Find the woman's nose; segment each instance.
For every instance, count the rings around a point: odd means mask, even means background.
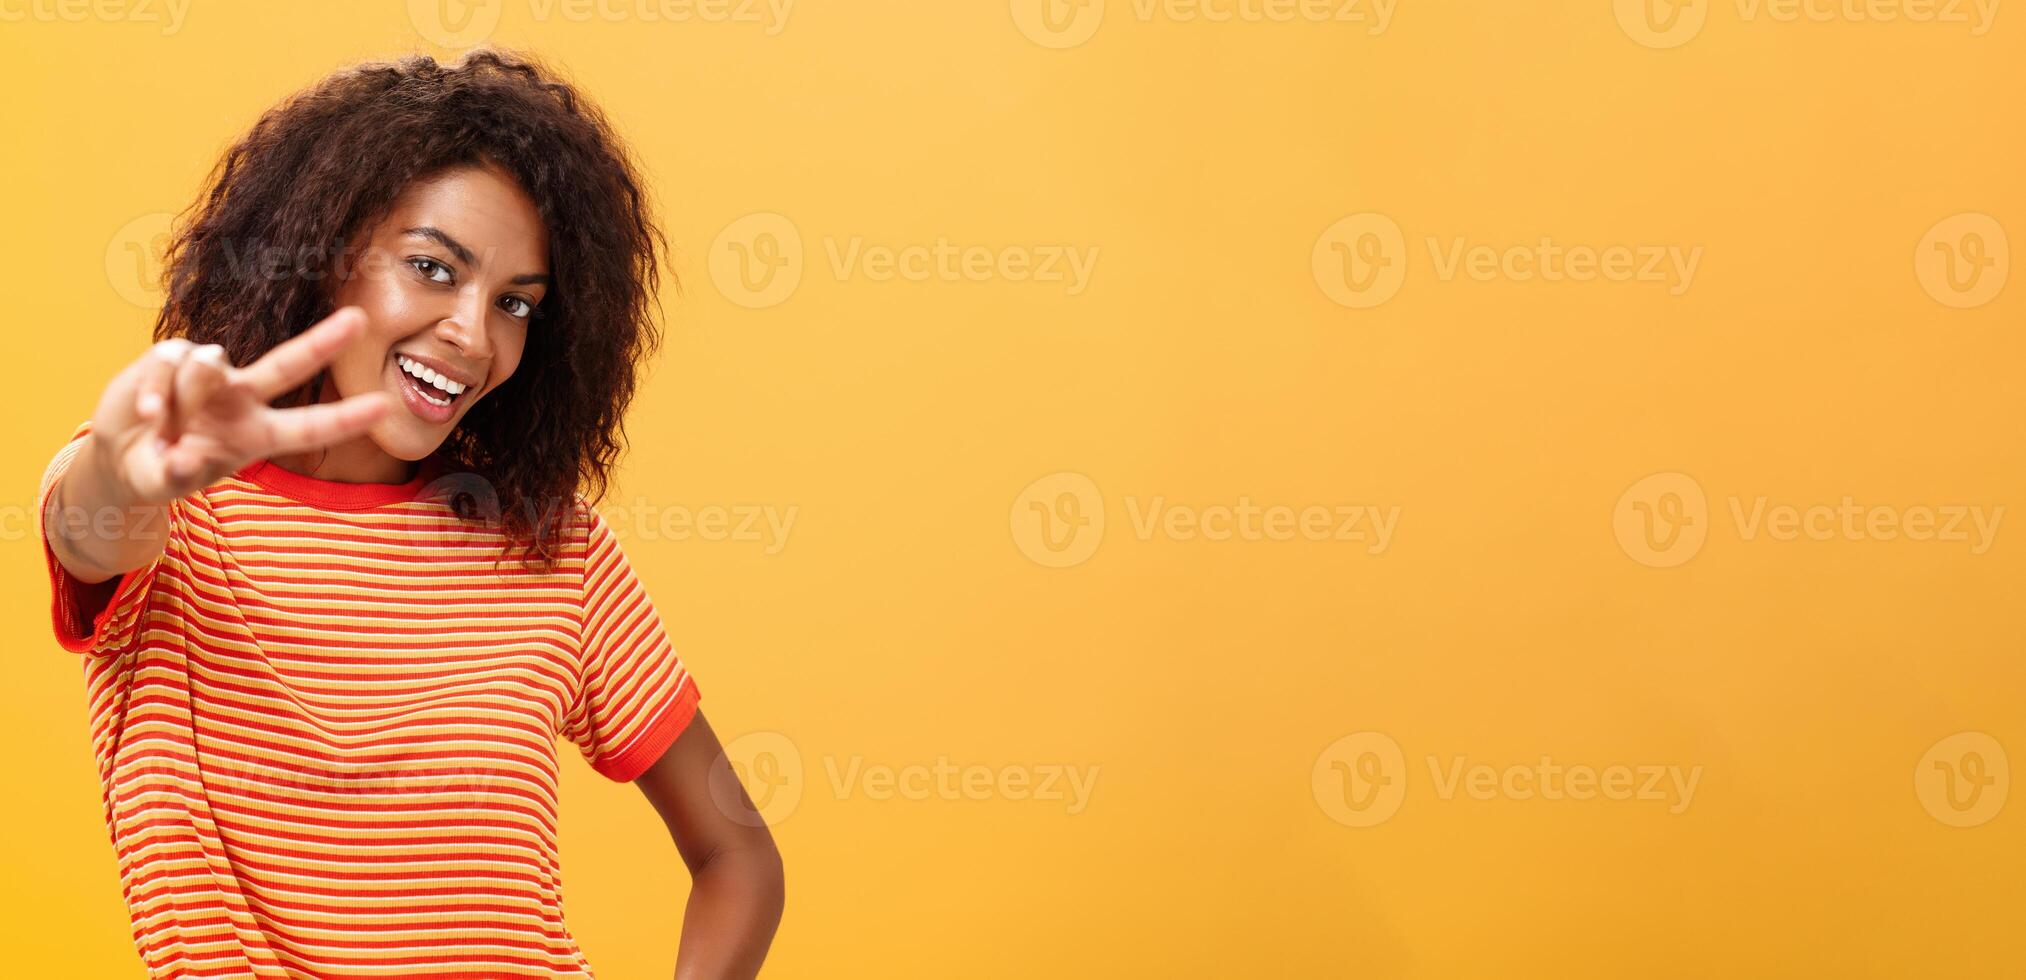
[[[491,357],[490,339],[483,297],[475,290],[467,290],[459,296],[457,307],[438,324],[438,332],[443,339],[459,347],[468,356],[478,361]]]

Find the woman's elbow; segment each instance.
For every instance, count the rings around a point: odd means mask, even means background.
[[[764,847],[757,849],[754,856],[754,866],[749,873],[754,886],[763,895],[772,920],[778,923],[785,905],[785,869],[783,859],[778,849],[770,839]]]

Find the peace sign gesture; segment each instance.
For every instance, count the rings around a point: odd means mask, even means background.
[[[346,306],[242,368],[230,365],[219,345],[197,346],[182,337],[161,341],[111,381],[92,416],[91,430],[114,475],[133,504],[163,504],[202,489],[256,460],[335,445],[363,434],[394,406],[384,392],[370,392],[330,403],[287,409],[270,408],[269,402],[311,378],[355,338],[366,323],[362,309]]]

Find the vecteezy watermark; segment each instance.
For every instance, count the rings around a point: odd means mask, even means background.
[[[1403,230],[1391,218],[1379,213],[1361,213],[1344,217],[1323,231],[1311,249],[1311,272],[1316,283],[1330,299],[1350,309],[1373,308],[1391,299],[1404,285],[1408,257]]]
[[[1463,754],[1423,756],[1435,799],[1448,802],[1460,796],[1476,801],[1617,802],[1657,804],[1669,815],[1683,814],[1691,804],[1703,772],[1702,765],[1612,763],[1600,765],[1561,761],[1547,754],[1534,761],[1501,763],[1475,761]],[[1383,732],[1364,731],[1344,736],[1324,748],[1312,766],[1312,792],[1318,805],[1332,820],[1350,827],[1372,827],[1392,819],[1405,801],[1411,777],[1407,757],[1398,742]]]
[[[799,514],[799,505],[763,503],[664,504],[642,494],[624,502],[601,501],[588,508],[606,527],[615,541],[731,543],[758,546],[764,556],[776,556],[785,548]],[[415,515],[418,543],[446,546],[491,543],[507,512],[497,488],[481,475],[467,470],[444,474],[422,488],[417,499],[442,503],[447,506]],[[555,497],[542,502],[522,501],[521,509],[529,526],[550,521],[576,506],[577,497]]]
[[[1960,732],[1938,740],[1926,750],[1915,766],[1913,777],[1915,796],[1929,815],[1947,826],[1962,828],[1980,826],[1997,817],[2009,794],[2009,764],[2003,747],[1993,736],[1980,732]]]
[[[104,258],[108,283],[121,298],[143,309],[155,309],[161,305],[164,297],[162,282],[163,263],[171,234],[172,216],[169,212],[151,212],[132,219],[113,232],[108,241]]]
[[[1098,764],[1044,763],[991,764],[954,762],[946,753],[929,760],[896,763],[868,760],[862,753],[822,755],[823,780],[817,786],[837,801],[864,800],[875,802],[976,802],[997,801],[1060,808],[1066,815],[1079,815],[1089,808],[1100,771]],[[777,825],[793,813],[810,789],[802,753],[795,741],[778,732],[757,732],[733,739],[724,745],[723,765],[713,770],[712,797],[723,813],[748,825]],[[744,787],[752,808],[737,805],[739,785]]]
[[[1390,25],[1399,0],[1123,0],[1111,0],[1111,9],[1126,11],[1134,21],[1221,25],[1298,24],[1346,26],[1373,37],[1384,33]],[[1095,34],[1107,14],[1107,0],[1011,0],[1011,16],[1018,30],[1034,43],[1052,49],[1065,49],[1083,44]]]
[[[1100,250],[1099,246],[1049,243],[994,246],[954,243],[943,235],[926,242],[880,242],[858,235],[824,235],[820,243],[825,267],[837,281],[962,283],[996,281],[1040,284],[1059,289],[1067,296],[1078,296],[1088,288]],[[789,218],[774,212],[754,212],[729,223],[713,240],[707,262],[712,281],[727,300],[744,307],[756,309],[774,306],[788,299],[802,282],[807,266],[802,233]]]
[[[1424,237],[1430,268],[1439,281],[1585,283],[1599,282],[1660,285],[1671,296],[1682,296],[1692,285],[1703,258],[1703,247],[1668,244],[1569,244],[1544,235],[1535,242],[1504,244],[1477,242],[1460,235]],[[1318,287],[1334,302],[1353,309],[1373,308],[1391,299],[1403,287],[1410,260],[1405,234],[1397,222],[1384,214],[1368,212],[1348,215],[1324,229],[1311,248],[1311,272]]]
[[[826,779],[836,799],[843,800],[858,797],[876,801],[899,800],[987,801],[996,800],[1061,804],[1066,815],[1078,815],[1088,809],[1100,769],[1097,764],[1083,765],[1058,763],[999,765],[953,763],[947,755],[938,755],[933,762],[911,762],[898,765],[866,761],[856,753],[844,760],[832,755],[824,759]]]
[[[1629,37],[1643,45],[1657,49],[1668,49],[1687,43],[1700,33],[1707,18],[1709,0],[1614,0],[1614,11],[1620,27]]]
[[[234,281],[282,282],[293,278],[313,282],[327,279],[341,280],[352,275],[378,275],[412,260],[406,252],[366,243],[304,243],[283,246],[266,240],[238,240],[229,238],[216,241],[216,257],[223,276]],[[160,211],[140,215],[117,228],[108,239],[104,259],[108,281],[116,293],[137,306],[152,309],[160,306],[164,298],[163,265],[172,234],[172,214]],[[479,262],[489,262],[497,247],[486,247]]]
[[[2001,0],[1729,0],[1739,22],[1750,24],[1767,21],[1785,24],[1811,23],[1947,25],[1965,27],[1971,37],[1981,37],[1991,31]],[[1653,49],[1672,49],[1688,43],[1702,32],[1712,7],[1721,6],[1720,0],[1613,0],[1614,13],[1623,33],[1640,44]]]
[[[1360,544],[1367,554],[1378,555],[1390,548],[1402,508],[1367,504],[1260,504],[1245,494],[1228,503],[1192,504],[1171,502],[1165,495],[1127,495],[1122,504],[1134,537],[1139,541],[1276,542],[1299,541]],[[1107,505],[1095,482],[1082,473],[1060,472],[1033,481],[1015,496],[1010,513],[1011,533],[1017,548],[1032,561],[1057,569],[1082,563],[1094,554],[1105,535]]]
[[[960,283],[998,281],[1038,285],[1078,297],[1089,287],[1100,252],[1099,246],[1049,243],[1001,245],[959,244],[942,235],[926,242],[896,243],[869,240],[863,235],[826,236],[821,240],[824,267],[839,281]],[[707,261],[712,280],[727,299],[747,308],[764,308],[784,302],[802,282],[806,271],[803,238],[795,224],[780,213],[762,212],[744,216],[728,225],[712,243]],[[226,275],[234,279],[274,282],[290,279],[313,281],[379,273],[409,261],[405,253],[366,243],[315,243],[284,245],[271,242],[225,240],[216,245]],[[158,211],[137,217],[116,230],[109,239],[104,259],[108,280],[118,294],[138,306],[154,309],[162,303],[162,264],[171,234],[171,214]]]
[[[638,495],[626,504],[598,506],[597,510],[618,540],[727,542],[759,545],[766,556],[777,555],[785,548],[799,514],[799,505],[762,503],[682,505],[664,505]]]
[[[720,757],[722,764],[714,765],[708,782],[713,802],[724,815],[747,826],[777,825],[791,815],[799,805],[803,794],[804,772],[800,750],[793,740],[779,732],[753,732],[725,742]],[[740,804],[741,789],[751,808]]]
[[[1930,297],[1949,308],[1966,309],[1986,305],[1999,295],[2009,276],[2009,243],[2002,224],[1988,214],[1969,212],[1952,215],[1936,223],[1922,236],[1914,252],[1915,276]]]
[[[1387,821],[1400,809],[1406,794],[1408,773],[1405,755],[1397,741],[1384,733],[1367,731],[1346,735],[1329,745],[1319,754],[1312,768],[1312,794],[1327,816],[1348,827],[1370,827]]]
[[[639,494],[625,502],[602,501],[591,508],[617,542],[700,542],[755,546],[769,558],[784,551],[800,514],[799,505],[766,503],[668,504]],[[462,500],[465,507],[410,507],[404,531],[417,548],[496,547],[506,511],[496,486],[475,472],[459,471],[437,477],[419,491],[415,500],[450,505]],[[52,495],[42,526],[66,541],[160,540],[172,533],[173,510],[164,507],[56,506]],[[30,522],[30,507],[0,504],[0,542],[20,541],[42,531]],[[523,501],[520,507],[528,527],[556,521],[576,501],[553,498],[544,502]]]
[[[1074,566],[1090,558],[1106,533],[1104,500],[1094,481],[1081,473],[1061,472],[1040,478],[1027,486],[1015,499],[1011,509],[1011,533],[1018,549],[1035,563],[1057,568]]]
[[[57,507],[53,494],[48,501],[49,510],[42,518],[42,529],[64,541],[164,541],[173,534],[173,516],[167,508],[157,507],[126,508],[107,505],[96,508],[87,508],[81,505]],[[12,542],[25,540],[32,534],[42,532],[29,526],[29,508],[18,505],[0,506],[0,541]]]
[[[1259,505],[1243,494],[1232,504],[1195,505],[1171,503],[1162,494],[1147,498],[1129,495],[1123,501],[1136,538],[1145,542],[1159,537],[1176,541],[1272,541],[1355,542],[1365,544],[1368,554],[1381,554],[1389,547],[1400,515],[1400,507],[1359,504]]]
[[[0,0],[0,24],[31,22],[53,23],[58,22],[145,23],[162,25],[162,36],[172,36],[180,31],[185,22],[192,0]]]
[[[530,19],[540,24],[559,20],[575,23],[646,24],[725,24],[757,28],[766,36],[776,36],[784,30],[796,0],[518,0]],[[439,46],[452,49],[472,48],[486,41],[498,29],[505,0],[407,0],[410,23],[422,37]]]
[[[1726,503],[1737,538],[1750,543],[1764,537],[1776,541],[1897,541],[1966,544],[1970,554],[1980,556],[1991,550],[2005,511],[2005,505],[1945,504],[1925,505],[1866,504],[1847,494],[1835,502],[1783,502],[1759,494],[1750,498],[1732,494]],[[1622,550],[1637,563],[1656,568],[1674,567],[1689,561],[1703,548],[1712,528],[1706,492],[1694,478],[1679,472],[1661,472],[1642,478],[1622,493],[1613,511],[1613,531]]]

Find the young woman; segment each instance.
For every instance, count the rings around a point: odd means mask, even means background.
[[[639,361],[660,343],[653,321],[660,241],[632,163],[599,111],[534,62],[488,50],[446,68],[423,56],[345,69],[269,111],[223,158],[172,242],[155,347],[118,374],[43,477],[40,506],[58,642],[83,658],[104,809],[139,952],[153,976],[590,976],[590,968],[563,920],[557,833],[557,736],[568,737],[601,775],[640,786],[694,877],[677,954],[677,977],[754,976],[784,903],[780,857],[697,708],[698,694],[610,528],[591,507],[617,458]]]

